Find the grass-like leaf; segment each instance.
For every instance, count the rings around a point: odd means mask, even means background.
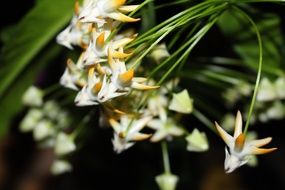
[[[68,22],[72,15],[72,8],[74,1],[72,0],[66,0],[62,1],[54,0],[42,0],[37,2],[36,6],[14,27],[12,33],[12,37],[8,37],[4,42],[6,42],[2,51],[2,60],[1,69],[5,69],[5,73],[1,73],[0,88],[0,94],[1,100],[7,90],[7,89],[11,87],[17,78],[21,73],[28,65],[31,61],[59,31],[64,25]]]

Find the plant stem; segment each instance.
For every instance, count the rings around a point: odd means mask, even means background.
[[[251,102],[248,114],[247,119],[244,130],[244,135],[246,135],[249,125],[251,117],[256,100],[258,90],[260,83],[262,69],[263,57],[262,41],[260,33],[257,26],[253,20],[242,10],[237,7],[234,7],[234,9],[238,11],[246,17],[248,21],[252,24],[254,30],[255,30],[258,42],[259,50],[259,58],[258,71],[256,79],[254,91]]]
[[[167,144],[164,140],[163,142],[161,142],[162,153],[163,159],[164,172],[167,174],[170,174],[171,173],[170,166],[169,157]]]

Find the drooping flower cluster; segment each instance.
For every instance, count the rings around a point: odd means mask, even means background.
[[[146,84],[146,78],[140,77],[135,77],[135,69],[128,66],[125,59],[132,55],[131,51],[125,52],[125,46],[135,39],[136,35],[132,32],[123,33],[118,35],[113,35],[115,28],[122,22],[134,22],[140,20],[129,17],[123,14],[134,10],[139,6],[135,5],[124,5],[126,1],[116,0],[106,1],[108,0],[85,0],[81,7],[77,2],[75,6],[75,13],[69,26],[58,35],[57,39],[58,43],[72,49],[74,45],[82,48],[82,52],[76,63],[70,59],[68,59],[66,68],[63,75],[60,80],[61,85],[74,90],[78,91],[75,101],[76,106],[89,106],[98,105],[102,106],[105,111],[104,116],[100,116],[114,128],[114,138],[113,140],[114,148],[118,153],[134,144],[128,141],[133,141],[146,139],[150,135],[145,135],[139,132],[151,118],[150,116],[132,116],[131,111],[127,110],[127,114],[120,105],[116,107],[119,101],[115,101],[121,96],[127,103],[131,98],[131,92],[134,94],[136,90],[148,90],[158,88],[158,86],[150,86]]]
[[[125,5],[126,0],[83,0],[82,4],[76,1],[74,14],[70,23],[57,37],[57,42],[70,50],[79,49],[81,53],[77,60],[68,59],[66,68],[60,79],[60,84],[65,87],[74,90],[76,94],[74,104],[79,107],[90,106],[100,106],[100,113],[99,120],[100,126],[109,125],[113,131],[113,137],[112,141],[114,152],[120,153],[133,146],[136,142],[148,139],[152,144],[163,140],[170,141],[175,137],[184,137],[187,142],[187,151],[202,152],[209,149],[207,137],[204,133],[195,128],[190,133],[181,124],[182,114],[190,114],[194,111],[193,100],[186,89],[182,91],[178,84],[179,80],[172,79],[160,86],[155,85],[155,80],[146,76],[142,77],[136,75],[144,75],[146,70],[143,65],[131,64],[136,57],[135,52],[127,46],[136,39],[136,34],[132,31],[117,33],[121,22],[135,22],[141,20],[124,15],[137,9],[139,5]],[[36,140],[54,150],[56,158],[51,168],[52,173],[59,174],[72,169],[65,156],[77,149],[74,142],[77,128],[65,130],[66,127],[70,127],[71,123],[66,120],[67,116],[63,110],[53,102],[43,102],[43,93],[35,88],[30,88],[23,98],[23,102],[32,107],[21,124],[21,130],[27,132],[32,131]],[[248,162],[250,158],[257,154],[262,154],[270,152],[276,149],[263,149],[259,147],[269,143],[271,138],[256,140],[247,140],[242,131],[242,122],[241,115],[238,111],[236,120],[234,136],[229,135],[216,123],[217,131],[227,145],[226,151],[225,168],[227,173],[231,172]],[[253,89],[245,82],[241,82],[233,89],[225,93],[233,106],[241,96],[249,96]],[[174,190],[179,178],[168,170],[155,178],[161,190]],[[170,55],[165,44],[159,44],[149,55],[157,65]],[[267,90],[261,90],[256,99],[267,102],[268,98]],[[284,91],[276,90],[278,96],[269,98],[284,99]],[[284,80],[276,82],[276,86],[284,86]],[[263,81],[261,86],[269,87]]]
[[[114,129],[114,136],[112,141],[115,152],[120,153],[134,145],[134,142],[144,140],[149,138],[151,142],[158,142],[165,139],[170,140],[176,136],[182,136],[188,132],[178,124],[177,118],[173,117],[171,111],[181,114],[190,114],[193,110],[193,101],[186,90],[176,94],[169,93],[178,85],[178,80],[173,80],[157,91],[147,96],[147,102],[141,109],[141,98],[145,98],[143,91],[148,90],[156,89],[160,86],[146,84],[147,79],[142,77],[135,77],[135,68],[129,66],[126,61],[132,54],[131,50],[125,48],[128,44],[134,40],[136,35],[132,32],[118,34],[114,33],[120,22],[134,22],[139,20],[127,16],[123,14],[134,10],[139,6],[135,5],[124,5],[126,0],[85,0],[81,6],[77,2],[75,5],[75,13],[69,26],[58,35],[57,42],[73,50],[73,46],[81,46],[82,52],[76,63],[70,59],[67,60],[67,66],[60,80],[60,84],[78,92],[74,102],[78,106],[88,106],[99,105],[103,110],[100,119],[102,125],[107,123]],[[204,151],[208,149],[208,144],[205,135],[196,130],[195,133],[187,135],[188,151]],[[150,54],[158,64],[163,59],[169,56],[166,46],[163,44],[158,46]],[[155,131],[152,135],[141,132],[146,126]],[[203,144],[194,144],[197,139]],[[167,96],[173,96],[172,100]]]

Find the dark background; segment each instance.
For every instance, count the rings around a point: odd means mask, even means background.
[[[146,142],[138,143],[129,150],[118,155],[113,152],[111,142],[112,134],[111,130],[98,128],[95,123],[92,130],[85,138],[85,142],[76,153],[69,157],[74,168],[73,172],[57,176],[51,176],[48,171],[48,166],[53,158],[52,150],[42,150],[37,148],[30,134],[21,134],[17,129],[17,119],[19,116],[15,118],[15,124],[11,129],[10,133],[5,138],[0,140],[0,189],[38,190],[42,189],[53,190],[93,190],[110,189],[139,190],[153,190],[158,189],[154,181],[154,177],[162,172],[160,145]],[[274,121],[267,124],[257,124],[251,129],[259,131],[259,137],[265,137],[270,136],[274,137],[270,146],[277,146],[279,150],[271,154],[258,157],[260,165],[256,168],[242,167],[232,174],[226,175],[223,170],[224,152],[224,143],[214,134],[198,122],[190,124],[206,132],[209,138],[210,146],[210,150],[205,153],[193,153],[185,151],[186,142],[179,140],[170,144],[170,156],[173,173],[181,177],[177,189],[182,190],[190,189],[195,190],[254,190],[273,189],[280,190],[285,189],[285,160],[283,126],[284,128],[285,121]],[[17,22],[33,6],[34,1],[13,0],[15,1],[6,1],[1,6],[1,28]],[[211,54],[225,52],[228,48],[222,45],[217,48],[216,45],[222,43],[215,43],[212,36],[219,35],[219,30],[214,28],[209,34],[207,39],[211,39],[213,43],[206,43],[206,38],[194,53],[198,54],[201,52]],[[278,5],[274,5],[263,4],[256,7],[265,11],[278,13],[284,22],[284,8]]]

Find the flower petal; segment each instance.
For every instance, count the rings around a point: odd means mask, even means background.
[[[234,139],[231,135],[230,135],[221,127],[219,125],[216,121],[215,124],[215,125],[218,132],[221,137],[228,146],[233,143]]]
[[[113,19],[116,20],[123,22],[136,22],[140,20],[140,18],[132,18],[121,13],[117,12],[111,12],[113,13],[109,13],[108,16]]]
[[[256,140],[254,140],[251,141],[247,144],[254,146],[258,148],[267,144],[270,142],[271,142],[272,138],[270,137],[265,138]]]
[[[235,123],[234,138],[236,139],[242,132],[242,117],[240,111],[238,111],[236,117]]]

